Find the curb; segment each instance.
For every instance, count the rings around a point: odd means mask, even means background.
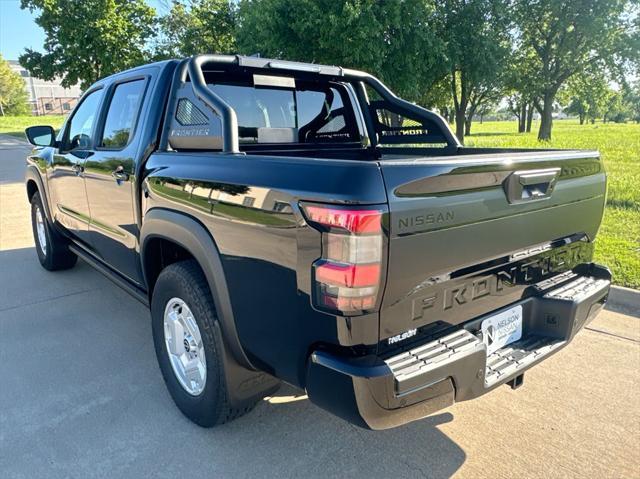
[[[640,316],[640,290],[617,286],[611,286],[608,302],[612,309],[620,310],[623,312],[637,316]]]

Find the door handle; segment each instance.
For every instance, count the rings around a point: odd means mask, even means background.
[[[509,203],[514,204],[549,198],[554,188],[561,169],[558,167],[546,169],[515,171],[507,177],[504,184],[506,196]]]
[[[83,173],[84,169],[82,165],[78,164],[73,164],[72,167],[72,169],[76,175],[77,176],[78,176]]]
[[[128,181],[130,175],[124,171],[120,170],[117,169],[111,173],[112,177],[118,182],[124,181]]]

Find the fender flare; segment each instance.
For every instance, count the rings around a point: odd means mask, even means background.
[[[51,212],[47,193],[40,173],[36,166],[32,165],[28,165],[25,172],[25,189],[28,182],[32,180],[36,183],[36,186],[40,194],[45,211],[45,215],[49,222],[53,225],[53,217]]]
[[[227,284],[218,249],[211,235],[201,223],[186,214],[160,208],[153,208],[145,214],[140,235],[140,252],[143,268],[143,273],[145,284],[149,285],[144,266],[145,249],[151,239],[156,238],[162,238],[176,243],[189,252],[198,262],[204,273],[211,291],[225,342],[228,346],[234,358],[243,366],[251,370],[256,370],[246,355],[240,342],[236,327]]]

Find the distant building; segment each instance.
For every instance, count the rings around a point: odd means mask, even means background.
[[[12,70],[18,73],[23,79],[25,83],[25,89],[29,95],[28,100],[32,110],[32,115],[42,115],[67,114],[73,109],[82,93],[82,91],[78,85],[68,88],[62,87],[59,80],[48,81],[33,77],[30,72],[20,65],[17,61],[9,60],[8,62]]]

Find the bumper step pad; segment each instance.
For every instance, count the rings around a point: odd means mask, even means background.
[[[441,366],[444,362],[449,363],[465,356],[469,350],[479,347],[481,342],[476,336],[466,330],[460,330],[453,333],[388,359],[385,361],[393,373],[395,378],[397,394],[403,394],[425,385],[422,379],[426,375]]]
[[[595,292],[609,285],[610,281],[605,279],[601,279],[590,277],[579,277],[579,278],[544,295],[545,298],[556,299],[571,301],[579,301],[589,296]]]
[[[535,336],[530,336],[525,339],[515,342],[502,349],[498,350],[486,358],[487,360],[485,374],[485,387],[489,387],[505,378],[514,374],[523,369],[557,349],[567,342],[563,340],[554,340],[547,337]]]
[[[560,310],[573,327],[568,329],[565,334],[541,334],[540,329],[530,326],[529,333],[521,339],[489,355],[484,364],[477,364],[480,370],[484,367],[484,388],[488,389],[523,372],[536,362],[565,345],[584,324],[592,310],[577,315],[576,307],[586,301],[590,306],[594,296],[606,294],[610,284],[610,280],[588,276],[580,276],[571,271],[537,285],[541,295],[534,300],[547,301],[562,305]],[[401,396],[413,392],[451,375],[451,363],[461,362],[473,352],[486,351],[481,339],[468,330],[462,329],[384,360],[394,375],[396,396]]]
[[[469,349],[480,347],[481,341],[477,337],[468,331],[462,330],[386,360],[395,377],[396,383],[396,391],[401,394],[409,392],[422,384],[421,378],[439,367],[444,361],[448,362],[457,361],[456,355],[463,357]],[[485,387],[489,387],[527,367],[563,345],[566,341],[539,336],[530,336],[525,339],[521,340],[495,352],[487,357],[485,369]]]

